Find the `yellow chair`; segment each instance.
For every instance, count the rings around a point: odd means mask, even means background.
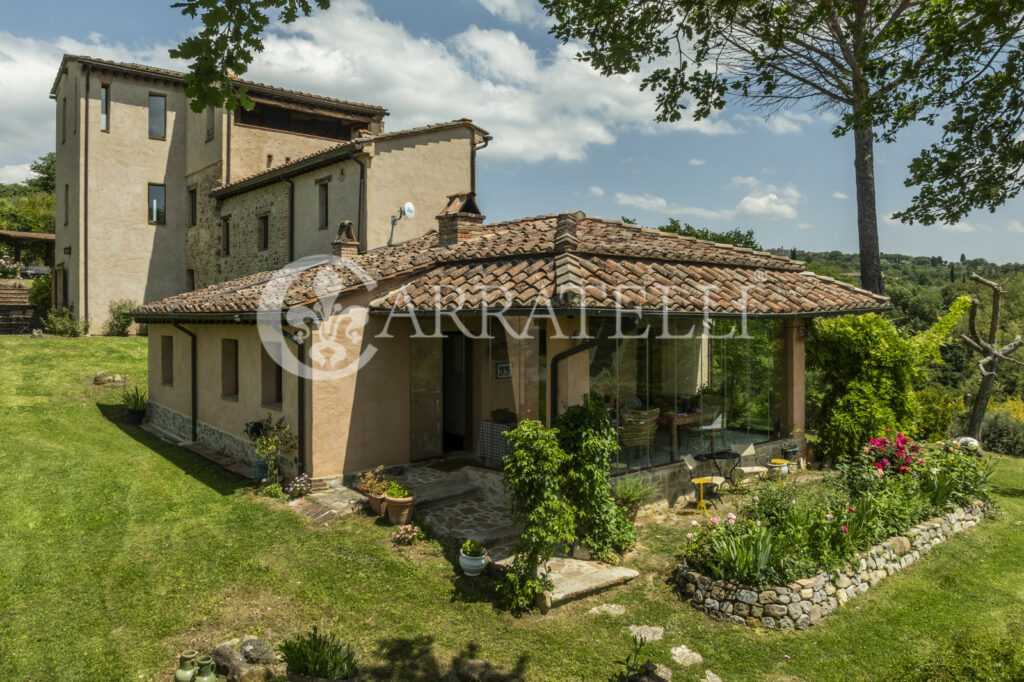
[[[788,466],[790,463],[790,461],[785,459],[773,459],[768,462],[770,468],[777,468],[779,475],[779,480],[780,486],[782,483],[782,476],[784,472],[784,468],[788,473]]]
[[[704,485],[714,485],[713,477],[699,477],[690,480],[694,484],[698,487],[698,496],[697,511],[702,511],[707,517],[709,515],[704,496]]]

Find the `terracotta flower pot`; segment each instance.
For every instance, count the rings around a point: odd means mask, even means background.
[[[368,493],[367,495],[369,507],[373,513],[379,516],[385,513],[384,497],[382,494],[372,493]]]
[[[387,514],[391,523],[398,525],[404,525],[409,523],[412,517],[415,495],[411,495],[403,498],[393,498],[385,495],[384,498]]]

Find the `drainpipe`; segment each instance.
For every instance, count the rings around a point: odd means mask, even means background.
[[[298,469],[299,475],[306,473],[306,444],[305,396],[306,380],[300,371],[297,375],[297,427]],[[296,357],[301,369],[305,364],[305,347],[304,342],[282,328],[281,334],[296,345]]]
[[[473,145],[471,142],[470,166],[471,180],[471,190],[475,195],[476,191],[476,154],[477,152],[486,148],[493,137],[487,134],[479,145]]]
[[[225,161],[225,179],[224,184],[227,185],[231,183],[231,138],[232,116],[232,111],[228,110],[226,113],[225,130],[225,142],[226,146]]]
[[[364,243],[363,240],[364,233],[363,232],[364,225],[362,216],[365,203],[367,169],[364,163],[360,158],[353,156],[353,160],[360,166],[360,176],[357,205],[357,217],[356,221],[357,237],[361,242],[363,250],[369,250],[369,246],[368,241]]]
[[[288,259],[289,263],[294,261],[295,257],[294,253],[295,249],[295,222],[294,218],[295,198],[295,191],[294,182],[290,179],[285,179],[289,186],[289,190],[288,241]]]
[[[191,375],[191,442],[197,443],[197,428],[198,416],[197,409],[198,405],[197,368],[197,341],[196,334],[176,322],[171,326],[190,337]]]
[[[89,144],[89,101],[91,66],[85,68],[86,79],[85,96],[84,145],[84,152],[82,190],[83,203],[82,214],[82,225],[83,237],[82,242],[83,298],[83,319],[88,320],[89,305],[88,288],[88,212]]]
[[[551,361],[550,381],[549,382],[550,390],[549,403],[551,411],[551,423],[558,414],[558,406],[557,402],[558,392],[558,370],[560,362],[569,357],[594,347],[606,339],[603,338],[595,338],[562,352],[554,356]]]

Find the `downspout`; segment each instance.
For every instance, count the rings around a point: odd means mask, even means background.
[[[369,249],[368,241],[363,244],[363,212],[365,204],[366,184],[366,180],[367,168],[361,159],[356,156],[352,156],[353,160],[360,166],[360,177],[357,201],[356,237],[360,242],[364,251]]]
[[[89,300],[88,293],[88,243],[88,185],[89,171],[88,167],[89,159],[89,103],[91,67],[86,67],[86,71],[84,137],[83,188],[82,194],[83,200],[82,224],[83,236],[82,240],[83,264],[83,319],[87,321]]]
[[[306,473],[306,431],[305,408],[305,396],[306,380],[302,373],[301,368],[305,366],[305,347],[303,342],[287,331],[282,329],[282,335],[296,344],[296,359],[301,369],[297,374],[297,427],[298,469],[299,476]]]
[[[225,159],[225,185],[231,184],[231,133],[233,112],[229,110],[226,112],[225,133],[225,142],[226,146]]]
[[[295,191],[294,182],[290,179],[285,179],[289,186],[288,221],[288,257],[289,263],[294,261],[295,257],[295,222],[294,218],[295,198]]]
[[[195,333],[175,322],[172,326],[190,337],[191,377],[191,440],[193,443],[197,442],[197,430],[198,416],[197,409],[198,405],[197,368],[197,339]]]
[[[563,360],[578,353],[588,350],[594,347],[606,339],[603,338],[595,338],[562,352],[554,356],[551,361],[550,379],[549,383],[550,389],[549,402],[551,413],[551,422],[558,414],[558,405],[557,401],[558,393],[558,375],[559,364]]]
[[[488,145],[492,138],[489,134],[483,138],[483,142],[478,145],[471,144],[470,164],[471,182],[471,192],[476,193],[476,152],[485,149]]]

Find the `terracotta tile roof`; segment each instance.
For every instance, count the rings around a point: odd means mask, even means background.
[[[386,115],[388,110],[381,106],[339,99],[280,87],[238,78],[233,78],[232,83],[293,98],[312,99],[341,107],[366,109]],[[81,55],[65,54],[61,65],[70,60],[74,60],[113,68],[133,71],[177,82],[184,82],[185,73],[179,71],[139,64],[114,61]],[[56,80],[51,93],[56,93]]]
[[[434,231],[410,241],[361,254],[351,259],[380,284],[371,309],[386,310],[397,304],[432,311],[437,296],[445,309],[492,307],[527,308],[552,298],[555,307],[578,307],[581,293],[588,308],[612,310],[619,308],[667,309],[678,314],[703,313],[706,294],[710,313],[722,315],[740,314],[745,295],[749,314],[772,316],[804,316],[889,309],[889,299],[835,280],[804,271],[803,263],[765,252],[712,243],[580,214],[561,214],[486,225],[482,237],[440,247]],[[138,316],[217,315],[256,312],[263,288],[275,273],[265,272],[154,302],[136,309]],[[318,293],[332,295],[361,287],[360,278],[339,264],[323,264],[304,271],[292,280],[285,301],[287,307],[315,302]],[[325,275],[333,281],[324,289]]]
[[[468,127],[487,137],[488,132],[476,126],[470,119],[463,118],[451,121],[431,124],[397,131],[371,134],[331,146],[239,179],[211,191],[209,195],[220,198],[236,194],[310,170],[311,162],[318,161],[325,165],[347,156],[368,143],[387,140],[439,130],[460,127]]]

